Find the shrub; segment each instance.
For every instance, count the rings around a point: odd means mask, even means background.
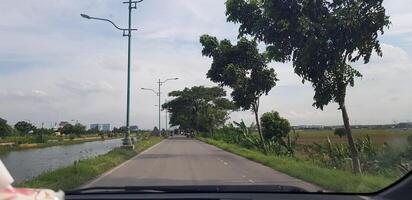
[[[336,128],[334,131],[334,135],[336,135],[340,137],[341,138],[344,136],[346,136],[346,132],[345,128]]]
[[[47,143],[48,140],[48,136],[44,134],[39,134],[37,135],[36,136],[36,140],[35,138],[36,143]]]
[[[70,140],[72,140],[76,137],[75,136],[74,134],[70,134],[69,137]]]

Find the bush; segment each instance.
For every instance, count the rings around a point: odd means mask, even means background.
[[[346,136],[346,129],[344,128],[336,128],[334,131],[334,135],[336,135],[340,137],[341,138],[344,136]]]
[[[75,136],[74,134],[70,134],[69,137],[70,140],[72,140],[76,137]]]
[[[38,134],[35,139],[36,143],[47,143],[48,139],[48,135],[42,134]]]
[[[280,117],[279,113],[275,111],[271,111],[273,112],[267,112],[262,115],[260,119],[261,119],[261,123],[263,135],[266,139],[270,140],[271,139],[279,140],[283,140],[282,138],[286,137],[290,131],[291,129],[289,121],[287,119]]]

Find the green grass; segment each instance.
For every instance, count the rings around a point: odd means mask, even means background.
[[[394,182],[395,180],[380,176],[364,175],[356,175],[350,172],[334,169],[322,168],[306,161],[298,161],[295,159],[287,157],[281,157],[270,155],[265,155],[257,151],[244,148],[234,144],[230,144],[220,141],[204,138],[197,138],[200,140],[227,151],[257,162],[294,177],[317,185],[326,190],[337,192],[352,192],[363,193],[374,192],[384,188]]]
[[[106,154],[80,161],[70,166],[62,168],[42,174],[32,179],[16,185],[16,187],[45,188],[56,190],[60,189],[65,191],[74,189],[97,177],[107,171],[127,160],[144,150],[163,140],[159,137],[150,137],[149,139],[141,141],[135,144],[135,150],[127,150],[118,148],[111,151]]]
[[[405,141],[408,135],[412,135],[412,129],[405,130],[397,129],[352,129],[353,136],[356,140],[356,138],[361,138],[365,137],[369,135],[374,143],[380,144],[387,143],[397,143],[400,141]],[[334,135],[334,130],[297,130],[295,134],[299,134],[298,143],[301,144],[306,144],[321,143],[326,141],[328,136],[334,143],[347,143],[346,136],[341,138]],[[295,133],[291,133],[292,136]]]

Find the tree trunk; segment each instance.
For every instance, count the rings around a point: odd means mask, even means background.
[[[349,145],[350,155],[351,153],[352,165],[353,171],[356,173],[361,173],[361,169],[360,162],[358,158],[358,153],[354,143],[350,126],[349,119],[345,105],[345,103],[341,103],[340,107],[342,114],[344,125],[348,141]]]
[[[263,135],[261,129],[259,118],[258,111],[258,107],[255,105],[253,105],[253,111],[255,115],[255,118],[258,131],[260,139],[262,144],[262,149],[263,147],[264,154],[267,154],[267,150]]]

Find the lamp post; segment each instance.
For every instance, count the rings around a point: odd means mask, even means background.
[[[165,110],[165,131],[168,131],[168,121],[167,123],[168,117],[168,112],[169,111]]]
[[[170,79],[166,79],[163,81],[162,82],[160,78],[157,83],[158,83],[158,91],[152,90],[154,89],[146,88],[140,88],[143,90],[149,90],[155,93],[158,97],[159,106],[158,115],[158,127],[160,132],[161,130],[161,108],[160,104],[161,100],[161,86],[168,81],[173,80],[177,80],[180,78],[168,78]]]
[[[128,38],[128,58],[127,79],[127,96],[126,123],[126,128],[127,130],[123,141],[123,145],[129,148],[133,148],[133,145],[131,144],[130,135],[130,123],[129,125],[130,119],[130,69],[131,69],[130,65],[131,43],[131,35],[132,31],[136,31],[138,29],[132,29],[131,26],[131,13],[132,9],[136,9],[137,7],[137,3],[139,3],[143,1],[143,0],[134,1],[130,0],[127,1],[122,3],[128,4],[128,27],[127,29],[123,28],[119,28],[115,23],[108,19],[102,18],[92,17],[88,15],[84,14],[80,14],[82,18],[89,19],[105,21],[110,23],[117,29],[122,31],[123,32],[123,36],[127,36]]]

